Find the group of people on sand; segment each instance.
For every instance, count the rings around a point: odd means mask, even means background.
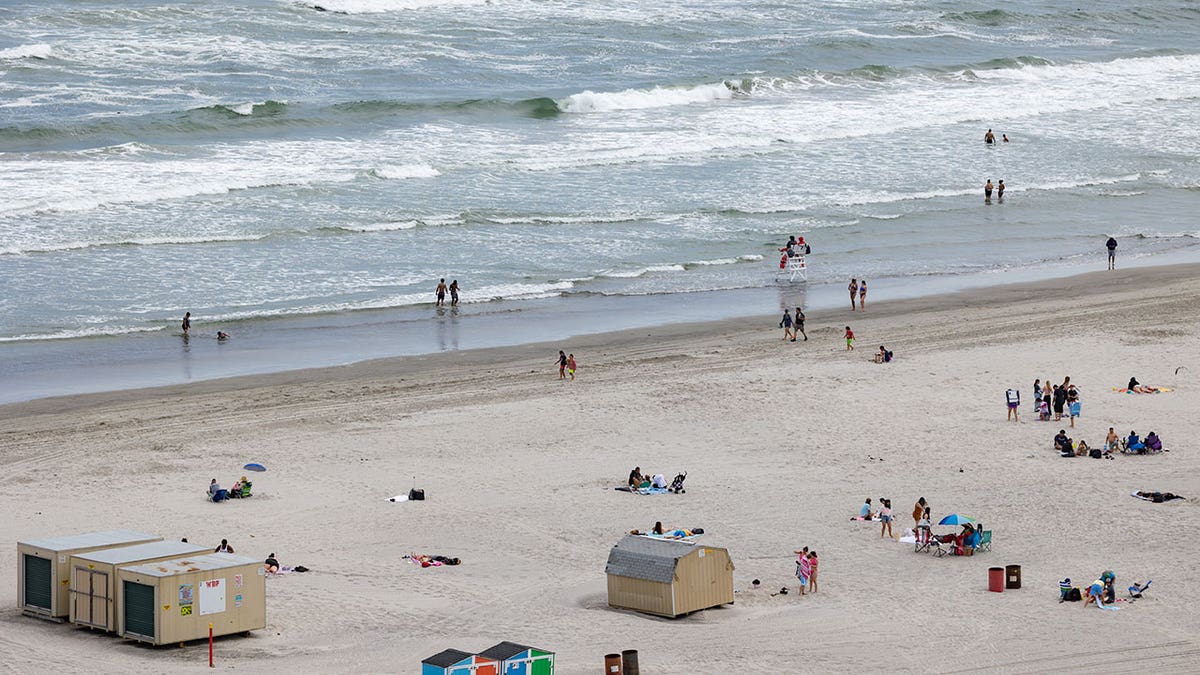
[[[816,593],[818,589],[818,570],[819,564],[817,552],[806,547],[793,551],[797,555],[795,575],[799,581],[799,591],[802,596],[807,592]]]
[[[850,306],[852,311],[855,311],[855,304],[857,299],[859,311],[865,311],[865,298],[867,294],[867,283],[866,279],[860,280],[856,278],[852,278],[848,285],[848,289],[850,296]]]
[[[635,491],[642,488],[667,488],[667,483],[664,474],[660,473],[652,475],[648,472],[643,474],[639,465],[630,472],[628,480],[628,487]]]
[[[1036,378],[1033,386],[1034,408],[1039,420],[1048,422],[1052,411],[1054,421],[1061,421],[1064,414],[1069,415],[1070,427],[1074,428],[1076,418],[1080,417],[1081,407],[1081,402],[1078,388],[1070,382],[1071,377],[1067,376],[1060,385],[1053,384],[1048,378],[1044,383]],[[1015,418],[1010,400],[1010,418]]]
[[[209,499],[214,502],[219,502],[227,500],[226,499],[247,497],[251,496],[249,491],[251,484],[247,477],[243,475],[239,480],[234,483],[233,487],[227,490],[221,487],[216,478],[211,479],[208,491]]]
[[[802,335],[806,342],[808,339],[805,329],[805,325],[806,317],[801,307],[796,307],[794,318],[789,309],[785,309],[779,325],[784,331],[784,340],[797,341],[797,337]]]
[[[569,354],[560,349],[556,362],[559,368],[559,379],[564,380],[568,378],[574,382],[577,364],[573,353]]]

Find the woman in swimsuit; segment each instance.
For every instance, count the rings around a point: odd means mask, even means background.
[[[856,278],[852,278],[848,286],[848,288],[850,295],[850,304],[852,311],[854,311],[858,292],[858,284]]]
[[[865,299],[867,292],[867,283],[865,279],[859,283],[859,305],[860,311],[865,311]]]

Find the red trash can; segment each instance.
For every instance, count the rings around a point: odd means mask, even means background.
[[[988,590],[994,592],[1003,592],[1005,587],[1005,567],[990,567],[988,571]]]

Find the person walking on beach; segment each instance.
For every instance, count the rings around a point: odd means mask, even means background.
[[[569,375],[571,381],[575,381],[575,374],[577,366],[577,363],[573,354],[573,353],[568,355],[567,362],[567,367]]]
[[[892,513],[890,499],[881,499],[881,507],[879,513],[879,517],[881,521],[881,539],[886,532],[888,536],[894,538],[892,530]]]
[[[560,349],[557,360],[559,370],[560,380],[566,380],[566,369],[568,361],[567,357],[564,351]]]
[[[985,144],[991,145],[995,143],[995,138],[992,130],[988,129],[984,136]]]
[[[796,307],[793,336],[792,341],[795,341],[797,335],[803,335],[804,341],[808,340],[805,330],[805,315],[800,307]]]
[[[784,335],[783,339],[786,341],[788,340],[795,341],[795,338],[793,330],[793,320],[789,309],[785,309],[779,325],[784,331]]]
[[[190,315],[190,311],[186,312],[182,320],[181,325],[182,332],[184,336],[188,336],[191,325]]]
[[[984,187],[985,197],[985,203],[991,203],[991,199],[994,187],[989,177],[986,182]]]
[[[859,307],[860,311],[865,311],[865,299],[867,292],[867,281],[864,279],[859,282]]]
[[[1108,270],[1115,270],[1115,251],[1118,245],[1116,239],[1110,236],[1107,241],[1106,246],[1108,253]]]
[[[444,307],[447,288],[444,278],[441,278],[435,290],[436,302],[436,307]]]
[[[1020,402],[1019,391],[1013,388],[1009,388],[1006,392],[1006,399],[1008,411],[1008,415],[1007,419],[1011,420],[1015,422],[1019,422],[1019,417],[1018,410]]]
[[[858,285],[857,278],[852,278],[848,286],[848,290],[850,295],[850,304],[852,311],[854,311],[858,292]]]
[[[459,301],[459,286],[457,280],[453,280],[449,286],[449,290],[451,297],[451,306],[454,307],[458,305]]]
[[[852,351],[854,348],[853,344],[854,338],[854,334],[850,327],[846,325],[845,330],[844,339],[845,337],[847,348],[846,346],[847,351]]]
[[[997,197],[998,201],[1002,202],[1003,200],[1005,188],[1004,179],[999,179],[997,187]]]

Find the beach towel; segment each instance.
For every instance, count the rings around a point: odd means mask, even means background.
[[[690,531],[678,530],[664,532],[663,534],[643,533],[641,535],[649,538],[663,540],[681,541],[690,543],[694,543],[701,534]]]
[[[649,495],[666,494],[670,491],[665,487],[661,488],[650,487],[648,488],[638,488],[638,494],[645,495]]]
[[[1138,394],[1154,394],[1167,392],[1171,392],[1172,388],[1157,387],[1152,389],[1154,390],[1141,392],[1130,390],[1126,388],[1121,388],[1113,387],[1112,390],[1119,393]]]
[[[1151,497],[1139,495],[1137,490],[1130,494],[1135,498],[1154,503],[1163,503],[1174,500],[1184,500],[1185,498],[1181,496],[1172,494],[1169,498],[1166,497],[1158,501],[1157,501]]]
[[[868,522],[866,521],[874,522],[879,520],[877,517],[867,518],[860,516],[856,516],[851,518],[851,520],[857,521],[861,521]]]

